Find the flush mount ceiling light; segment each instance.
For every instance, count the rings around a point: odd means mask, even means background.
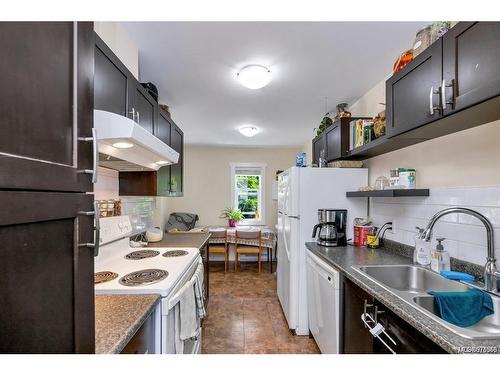
[[[134,144],[129,142],[115,142],[117,143],[113,143],[113,147],[120,149],[125,149],[130,148],[134,146]]]
[[[264,87],[270,83],[271,79],[271,72],[267,67],[259,65],[248,65],[241,69],[237,74],[237,78],[240,83],[244,86],[250,89],[256,90]]]
[[[162,166],[170,164],[170,162],[169,161],[161,160],[156,162],[154,162],[158,165]]]
[[[246,126],[244,126],[240,128],[239,127],[239,132],[243,135],[247,137],[252,137],[256,135],[259,131],[257,127],[250,125]]]

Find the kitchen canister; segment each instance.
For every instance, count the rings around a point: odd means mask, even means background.
[[[408,189],[415,189],[416,187],[416,170],[411,168],[399,168],[399,185],[401,188]]]
[[[353,242],[355,246],[367,246],[367,239],[368,235],[372,234],[373,230],[373,226],[369,225],[364,226],[360,225],[354,225],[354,231]]]

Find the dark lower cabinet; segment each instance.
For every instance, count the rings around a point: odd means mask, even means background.
[[[373,337],[366,328],[361,319],[363,313],[366,305],[373,305],[374,299],[368,294],[349,280],[344,279],[343,286],[344,286],[343,315],[343,353],[348,354],[364,354],[373,353]]]
[[[0,353],[93,353],[95,345],[94,328],[94,249],[79,244],[94,243],[93,218],[82,213],[93,211],[93,195],[78,193],[56,193],[46,192],[0,191],[0,241],[2,245],[0,249],[0,286]]]
[[[445,98],[445,115],[450,114],[486,100],[500,95],[500,22],[461,22],[444,35],[443,40],[443,87]]]
[[[130,340],[120,354],[160,354],[155,352],[155,338],[156,334],[155,330],[155,313],[152,313],[146,320],[141,327]],[[159,331],[161,327],[156,327]]]
[[[423,353],[430,354],[447,352],[413,327],[389,309],[372,297],[359,287],[349,280],[344,278],[343,284],[344,288],[343,307],[343,353],[348,354],[390,354],[393,352],[397,354],[414,354]],[[378,338],[373,337],[364,323],[361,318],[362,313],[366,313],[377,320],[385,329],[387,333],[394,341],[394,344],[384,333],[380,336],[391,349],[387,348]]]
[[[393,312],[382,305],[378,303],[378,320],[384,327],[389,336],[393,339],[395,343],[385,337],[381,336],[393,351],[397,354],[435,354],[446,353],[446,351],[422,334]],[[393,354],[380,340],[374,338],[374,353],[389,354]]]

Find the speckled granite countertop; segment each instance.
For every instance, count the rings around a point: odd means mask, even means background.
[[[152,294],[144,295],[95,295],[95,350],[96,354],[111,354],[120,353],[134,335],[139,329],[149,316],[160,299],[159,295]]]
[[[469,348],[496,347],[496,352],[500,354],[500,339],[486,339],[470,340],[452,332],[392,293],[388,291],[358,272],[352,269],[351,266],[362,265],[381,265],[412,264],[411,259],[383,249],[370,249],[350,246],[344,247],[327,247],[319,246],[315,243],[306,243],[307,248],[313,253],[340,271],[345,276],[378,300],[414,327],[450,353],[465,353]]]
[[[161,241],[148,243],[147,247],[191,247],[200,248],[207,242],[210,237],[210,233],[204,232],[184,232],[180,233],[165,233],[163,238]]]

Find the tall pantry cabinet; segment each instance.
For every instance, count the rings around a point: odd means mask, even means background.
[[[95,138],[93,134],[93,106],[94,35],[92,22],[0,22],[0,69],[2,80],[0,91],[0,212],[0,353],[93,353],[95,347],[93,270],[94,266],[94,235],[93,181],[96,171]]]

